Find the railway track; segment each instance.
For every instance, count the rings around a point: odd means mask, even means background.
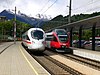
[[[83,74],[77,71],[66,65],[65,65],[62,63],[52,58],[46,54],[39,55],[35,54],[37,55],[34,54],[31,54],[34,59],[35,57],[35,61],[36,59],[48,72],[52,75],[83,75]]]
[[[98,61],[87,58],[75,55],[71,54],[64,54],[58,53],[51,51],[49,51],[55,53],[68,59],[73,61],[77,62],[86,66],[88,66],[99,71],[100,71],[100,62]]]
[[[76,55],[64,54],[65,57],[69,59],[82,64],[88,66],[92,68],[100,71],[100,62],[98,61],[97,61],[90,59],[82,57]]]
[[[56,55],[66,59],[68,59],[75,62],[83,65],[91,68],[95,70],[98,70],[95,72],[99,73],[97,71],[100,71],[100,62],[98,61],[93,60],[86,58],[71,54],[67,54],[63,53],[64,54],[55,52],[53,51],[47,50],[41,55],[37,55],[31,54],[33,57],[34,58],[48,71],[51,75],[84,75],[85,73],[84,71],[83,73],[81,69],[81,71],[73,68],[73,67],[70,66],[58,60],[59,58],[57,60],[53,57],[55,56],[56,56]]]

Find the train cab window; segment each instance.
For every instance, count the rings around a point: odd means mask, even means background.
[[[67,34],[65,30],[61,29],[62,30],[56,30],[57,35],[66,35]]]
[[[68,35],[64,36],[58,36],[60,41],[63,42],[67,42],[68,40]]]
[[[23,35],[22,38],[25,39],[25,35]]]
[[[30,40],[28,36],[26,34],[26,39],[29,40]]]
[[[38,30],[34,30],[36,31],[32,31],[31,34],[32,38],[37,39],[43,39],[43,32]]]

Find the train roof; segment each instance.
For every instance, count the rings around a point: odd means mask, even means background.
[[[50,33],[46,33],[46,35],[52,35],[54,33],[52,32],[48,32]]]
[[[23,35],[27,34],[28,33],[35,30],[39,30],[43,32],[44,32],[44,30],[40,28],[30,28],[30,29],[26,31]]]
[[[63,30],[65,31],[65,29],[55,29],[52,31]]]
[[[39,28],[31,28],[28,30],[39,30],[43,31],[43,29]]]
[[[66,33],[65,29],[55,29],[51,32],[46,33],[46,35],[52,35],[54,32],[59,35],[66,35]]]

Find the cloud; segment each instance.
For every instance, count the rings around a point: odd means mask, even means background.
[[[16,1],[14,0],[0,0],[0,6],[3,7],[8,7],[14,3]]]
[[[12,3],[16,0],[0,0],[0,3]]]
[[[54,17],[58,15],[64,15],[64,16],[68,15],[69,9],[67,6],[69,6],[69,0],[58,0],[57,1],[54,5],[53,3],[57,0],[4,0],[0,0],[0,11],[4,10],[5,9],[14,9],[15,5],[17,7],[17,11],[19,11],[19,10],[23,13],[28,14],[26,15],[32,14],[30,15],[34,16],[38,14],[51,15],[53,17]],[[72,15],[74,14],[78,14],[86,12],[85,13],[89,12],[88,13],[91,11],[91,12],[95,11],[99,11],[100,10],[99,5],[100,7],[100,3],[99,0],[86,0],[88,1],[84,0],[72,0]],[[94,3],[92,4],[89,3]]]

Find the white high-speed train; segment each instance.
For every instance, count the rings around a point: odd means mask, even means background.
[[[45,32],[40,28],[30,28],[29,30],[22,35],[22,43],[26,48],[27,46],[28,50],[35,51],[39,51],[43,52],[45,49]]]

